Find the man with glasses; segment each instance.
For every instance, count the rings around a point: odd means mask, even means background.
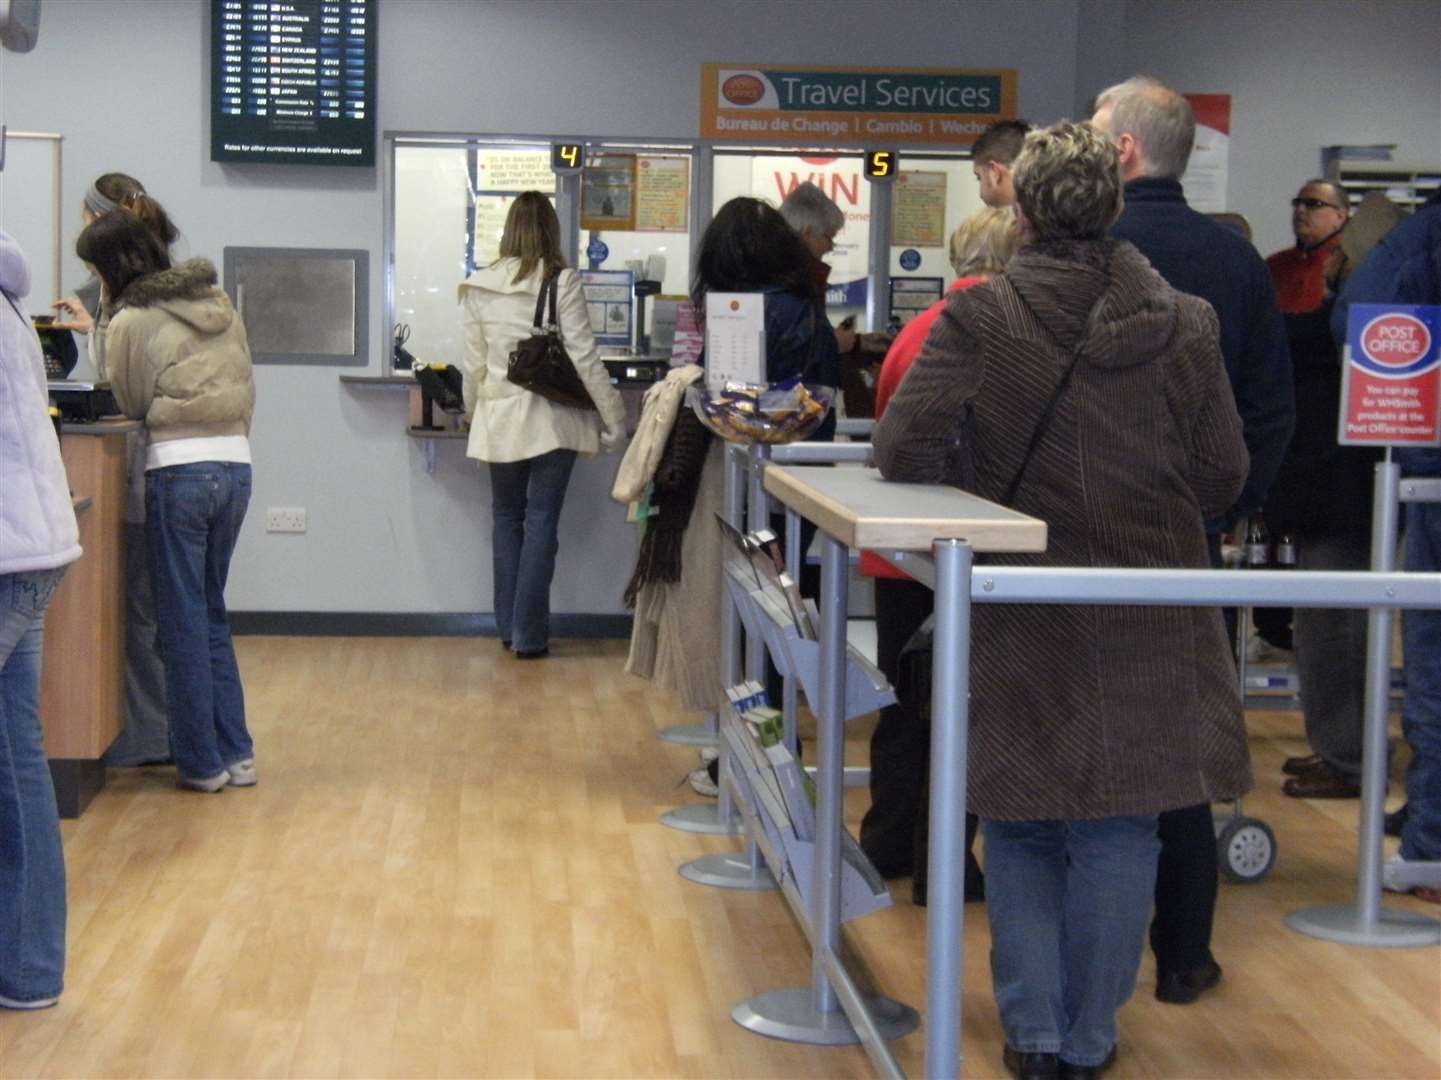
[[[1291,201],[1295,245],[1267,258],[1287,328],[1294,374],[1297,422],[1291,446],[1269,497],[1265,513],[1273,534],[1293,537],[1296,563],[1301,570],[1366,570],[1370,562],[1372,468],[1379,455],[1371,448],[1338,446],[1336,428],[1340,406],[1341,362],[1327,322],[1344,263],[1342,236],[1350,215],[1344,190],[1328,180],[1308,180]],[[1259,635],[1274,643],[1287,622],[1295,624],[1291,636],[1310,754],[1289,757],[1283,764],[1283,794],[1295,798],[1345,799],[1359,797],[1362,757],[1367,616],[1364,609],[1256,609],[1255,620]]]
[[[1320,307],[1325,297],[1324,271],[1328,260],[1339,247],[1341,234],[1349,218],[1349,207],[1343,190],[1330,181],[1315,179],[1306,182],[1292,200],[1292,228],[1297,242],[1294,246],[1271,255],[1266,261],[1276,287],[1278,303],[1283,314],[1300,314],[1314,311]]]

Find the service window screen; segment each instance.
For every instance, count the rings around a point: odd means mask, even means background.
[[[375,165],[376,30],[379,0],[212,0],[211,159],[216,161],[369,166]]]

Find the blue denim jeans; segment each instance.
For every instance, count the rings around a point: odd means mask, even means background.
[[[172,752],[182,777],[213,778],[227,765],[253,756],[253,744],[246,726],[243,690],[230,632],[223,594],[231,559],[251,496],[251,466],[232,462],[199,462],[150,470],[146,485],[146,535],[158,624],[157,640],[164,666]]]
[[[62,989],[65,957],[66,879],[56,800],[44,746],[38,706],[39,701],[44,612],[63,573],[63,569],[0,575],[0,995],[21,1003],[57,997]]]
[[[1402,833],[1400,853],[1406,860],[1427,861],[1441,860],[1441,610],[1407,610],[1402,617],[1406,694],[1403,709],[1403,731],[1414,753],[1405,778],[1409,813]],[[1441,570],[1441,504],[1413,504],[1407,507],[1405,562],[1407,571],[1435,573]]]
[[[517,652],[548,648],[550,591],[558,548],[559,523],[565,492],[578,454],[573,450],[558,449],[527,460],[489,464],[492,489],[494,606],[497,631]]]
[[[1100,1064],[1117,1040],[1116,1013],[1133,992],[1145,940],[1160,847],[1156,815],[1080,820],[1006,821],[984,820],[987,910],[992,932],[991,962],[994,992],[1007,1042],[1020,1052],[1059,1053],[1063,1060],[1078,1067]]]

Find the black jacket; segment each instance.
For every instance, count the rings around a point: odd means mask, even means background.
[[[1233,509],[1233,515],[1246,515],[1262,507],[1290,443],[1295,417],[1291,363],[1286,332],[1270,275],[1262,258],[1247,240],[1187,206],[1180,182],[1173,179],[1142,177],[1125,184],[1125,208],[1111,235],[1132,242],[1172,287],[1210,302],[1220,322],[1220,345],[1251,461],[1246,483]]]
[[[1266,504],[1266,517],[1272,533],[1295,532],[1303,542],[1310,538],[1349,536],[1365,540],[1370,534],[1374,465],[1381,455],[1376,448],[1339,445],[1338,428],[1341,394],[1341,362],[1329,325],[1333,301],[1328,300],[1314,312],[1285,316],[1295,377],[1296,423],[1294,437]]]

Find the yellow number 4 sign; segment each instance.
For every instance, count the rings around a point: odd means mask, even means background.
[[[576,144],[558,144],[552,144],[551,163],[552,170],[557,173],[577,172],[581,170],[584,162],[582,145]]]

